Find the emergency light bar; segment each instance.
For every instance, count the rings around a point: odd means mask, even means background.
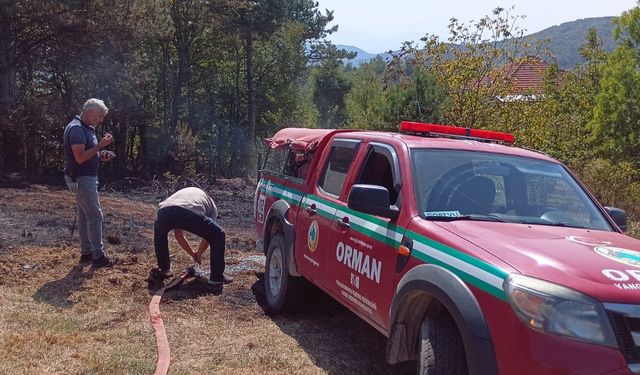
[[[400,124],[400,131],[403,132],[414,133],[420,135],[429,135],[436,136],[440,135],[445,136],[450,136],[468,138],[474,138],[482,140],[487,140],[500,141],[509,143],[513,143],[515,139],[514,135],[508,133],[486,130],[460,127],[436,124],[422,123],[406,121],[402,121]]]

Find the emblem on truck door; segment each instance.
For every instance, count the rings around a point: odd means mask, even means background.
[[[311,252],[313,252],[316,250],[318,243],[319,231],[318,224],[316,220],[315,220],[313,221],[312,221],[308,231],[308,247]]]

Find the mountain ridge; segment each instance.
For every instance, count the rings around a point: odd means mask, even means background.
[[[604,50],[610,52],[619,44],[613,39],[613,31],[615,27],[612,21],[618,17],[607,16],[609,17],[596,17],[579,19],[562,23],[558,25],[551,26],[535,33],[525,35],[525,38],[531,38],[534,43],[539,42],[543,42],[550,52],[551,56],[541,56],[546,60],[550,62],[557,61],[560,68],[567,70],[573,69],[576,65],[582,61],[579,51],[580,47],[586,43],[588,33],[591,28],[595,28],[599,37],[603,42],[603,46]],[[357,53],[356,58],[344,62],[357,66],[369,61],[377,56],[388,57],[388,53],[370,53],[352,45],[335,45],[340,49],[344,49],[348,51]]]

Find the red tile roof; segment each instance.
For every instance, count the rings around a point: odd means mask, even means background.
[[[513,87],[512,95],[534,95],[543,93],[544,77],[546,72],[550,65],[549,63],[542,59],[535,57],[526,57],[503,66],[503,68],[512,81]],[[563,71],[561,69],[560,74],[562,75]]]

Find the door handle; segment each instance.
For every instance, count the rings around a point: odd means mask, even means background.
[[[306,207],[305,210],[310,216],[317,214],[316,206],[315,204],[311,204],[311,205]]]
[[[338,225],[343,227],[344,228],[350,228],[349,220],[350,219],[346,216],[341,219],[337,219],[336,221]]]

